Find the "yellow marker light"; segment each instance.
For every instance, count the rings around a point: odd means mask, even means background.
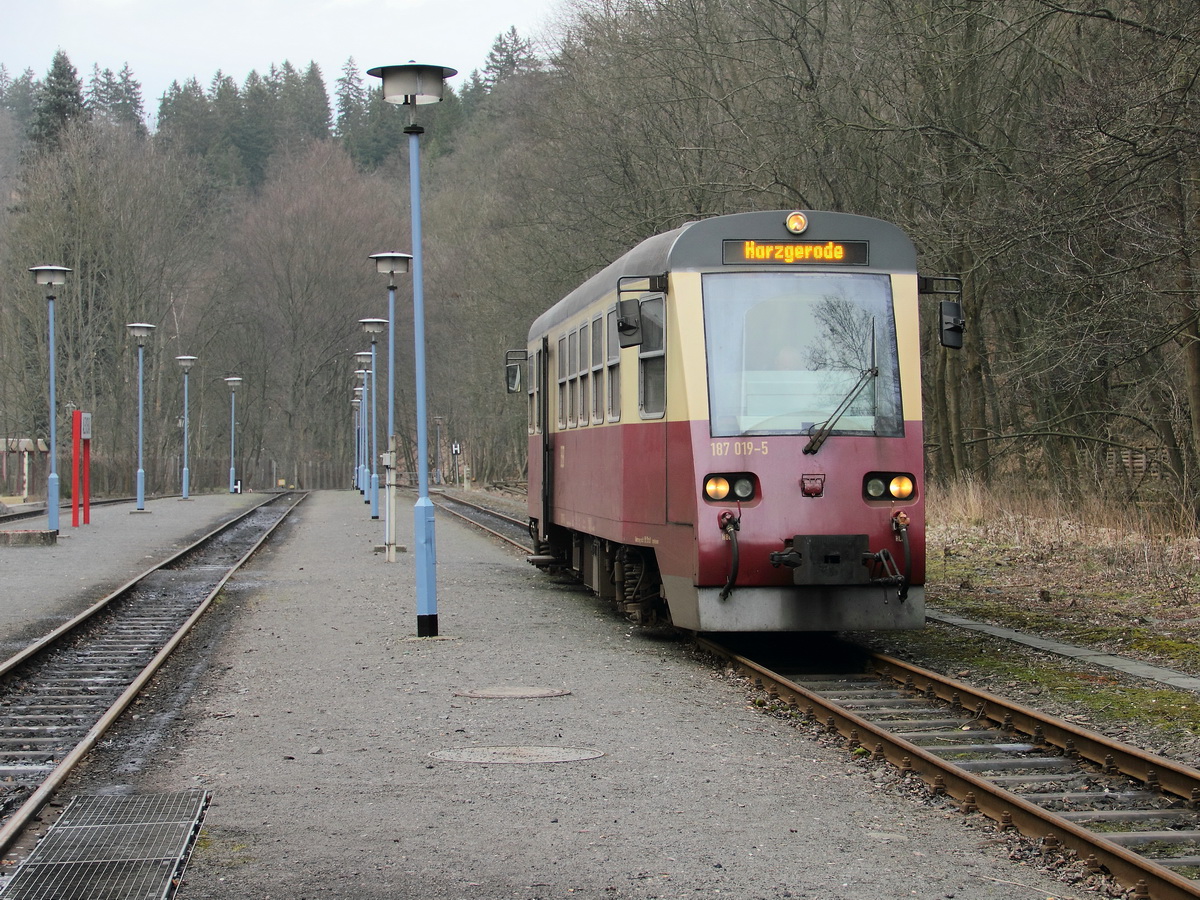
[[[797,211],[788,215],[785,221],[785,226],[790,233],[795,234],[802,234],[808,228],[808,221],[805,214]]]
[[[888,487],[889,493],[896,499],[904,500],[910,498],[914,492],[915,486],[913,480],[909,477],[905,475],[898,475],[893,477]]]
[[[705,486],[705,492],[708,497],[713,500],[722,500],[726,498],[730,492],[730,484],[726,478],[718,476],[714,476],[707,479]]]

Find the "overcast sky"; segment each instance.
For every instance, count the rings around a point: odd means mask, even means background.
[[[472,70],[482,68],[495,37],[513,26],[526,38],[538,38],[560,4],[559,0],[0,0],[0,59],[12,77],[31,67],[38,78],[44,78],[56,50],[64,49],[86,85],[94,63],[118,73],[127,62],[141,86],[147,113],[153,118],[162,94],[174,79],[181,83],[194,75],[205,88],[218,69],[241,84],[252,69],[264,75],[272,63],[288,61],[301,70],[312,60],[320,66],[333,101],[334,84],[348,58],[353,57],[360,69],[412,61],[456,68],[461,74],[449,82],[457,87]]]

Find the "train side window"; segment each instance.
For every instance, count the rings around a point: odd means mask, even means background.
[[[534,429],[538,420],[538,395],[534,386],[533,374],[536,370],[536,354],[530,353],[526,361],[526,384],[529,385],[527,402],[528,416],[528,421],[526,425],[526,431],[531,434],[535,433]]]
[[[642,343],[639,348],[639,412],[642,418],[662,418],[665,414],[666,368],[664,326],[664,298],[660,295],[644,299],[640,304]]]
[[[567,365],[568,359],[566,349],[567,338],[564,336],[558,339],[557,358],[558,392],[558,404],[557,419],[559,428],[564,430],[567,426]]]
[[[608,394],[608,421],[619,421],[621,416],[620,391],[620,353],[619,332],[617,326],[618,313],[615,306],[607,312],[606,333],[607,338],[606,379]]]
[[[571,332],[568,339],[568,351],[569,355],[568,368],[569,387],[568,392],[568,427],[575,427],[577,423],[578,399],[578,361],[579,337],[578,332]]]
[[[591,412],[592,422],[596,424],[602,423],[604,419],[604,375],[603,371],[605,360],[604,335],[604,321],[602,317],[597,317],[592,321],[591,332],[591,360],[592,364],[591,387],[592,394],[591,403]]]
[[[591,347],[588,322],[580,325],[579,334],[579,395],[578,422],[581,427],[588,425],[590,420],[589,409],[589,390],[588,386],[590,370],[590,351]]]

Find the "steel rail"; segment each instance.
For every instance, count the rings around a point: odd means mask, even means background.
[[[280,518],[262,533],[250,548],[232,564],[187,619],[69,753],[63,758],[19,808],[10,814],[0,830],[0,852],[4,852],[13,844],[77,766],[132,703],[208,609],[228,581],[259,548],[293,509],[308,496],[301,492]],[[277,502],[280,498],[276,495],[254,506],[131,581],[33,646],[40,653],[89,620],[113,601],[151,574],[201,546],[269,503]],[[6,662],[0,672],[8,672],[18,664],[9,665],[13,660],[28,661],[32,655],[26,650]]]
[[[218,526],[192,543],[134,577],[77,615],[0,663],[0,677],[4,676],[41,653],[80,627],[134,588],[151,574],[176,562],[223,532],[228,530],[246,517],[264,506],[278,501],[280,495],[268,495],[265,499]]]
[[[527,528],[527,524],[497,511],[454,497],[450,497],[443,494],[435,494],[433,497],[434,503],[447,512],[463,520],[513,546],[526,552],[532,552],[531,548],[515,540],[452,508],[449,504],[460,504],[485,515],[511,524],[523,529]]]
[[[1138,891],[1134,896],[1162,900],[1185,900],[1200,897],[1200,885],[1161,865],[1026,800],[898,736],[763,665],[703,637],[697,637],[698,645],[728,660],[763,683],[788,703],[801,708],[859,748],[882,755],[903,771],[915,773],[937,791],[944,791],[970,809],[976,809],[1006,828],[1014,827],[1029,838],[1056,841],[1076,852],[1081,860],[1092,858],[1121,883]],[[941,699],[970,698],[984,717],[1012,715],[1012,725],[1030,734],[1045,734],[1047,742],[1071,741],[1079,753],[1102,763],[1111,755],[1117,767],[1136,777],[1150,768],[1168,775],[1162,786],[1190,800],[1193,787],[1200,786],[1200,772],[1125,746],[923,669],[885,656],[875,655],[878,671],[900,682],[931,687]]]

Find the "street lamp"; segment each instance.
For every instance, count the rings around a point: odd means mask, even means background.
[[[377,272],[388,275],[388,317],[387,321],[388,339],[387,353],[388,359],[386,417],[386,437],[388,461],[385,465],[385,534],[384,539],[385,561],[391,563],[396,561],[396,439],[394,419],[395,407],[395,311],[396,274],[409,272],[412,255],[396,252],[381,252],[369,256],[376,264]]]
[[[59,478],[57,472],[57,451],[55,357],[55,325],[54,310],[55,296],[52,287],[65,284],[65,277],[72,269],[60,266],[42,265],[29,268],[34,276],[35,284],[51,287],[47,294],[49,331],[48,347],[49,353],[49,432],[50,436],[49,471],[47,482],[47,498],[48,530],[56,532],[59,530]]]
[[[356,479],[357,486],[364,499],[364,503],[369,503],[368,489],[369,485],[367,462],[368,449],[367,438],[367,428],[369,404],[371,400],[367,385],[369,372],[364,368],[355,369],[354,375],[361,379],[360,383],[356,386],[355,391],[362,401],[359,419],[360,438],[358,460],[358,473]],[[364,355],[369,358],[369,351],[354,354],[360,365],[365,365]]]
[[[377,382],[376,373],[377,369],[376,348],[377,338],[389,321],[372,317],[359,320],[364,330],[368,335],[371,343],[370,357],[371,387],[372,402],[371,407],[371,497],[372,519],[379,519],[378,491],[379,481],[377,468],[378,460],[377,434],[378,404]],[[387,527],[385,523],[385,548],[387,541]]]
[[[189,439],[189,404],[188,399],[189,371],[196,361],[196,356],[182,355],[175,358],[183,372],[183,448],[182,471],[182,491],[181,500],[189,500],[189,470],[188,461]]]
[[[381,252],[368,256],[375,261],[377,273],[389,275],[388,292],[388,377],[387,423],[387,435],[395,435],[394,419],[395,391],[395,294],[397,287],[395,280],[396,274],[408,274],[413,257],[409,254],[394,252]]]
[[[368,492],[364,500],[371,505],[372,519],[378,518],[378,498],[377,494],[378,478],[374,459],[376,448],[374,444],[374,426],[376,419],[375,410],[378,405],[374,367],[374,343],[371,350],[355,352],[355,356],[364,372],[364,397],[368,399],[363,421],[364,433],[364,462],[370,457],[370,466],[364,466],[364,486]]]
[[[417,631],[419,637],[432,637],[438,635],[436,601],[436,560],[434,508],[428,494],[428,478],[424,328],[423,267],[420,196],[419,153],[419,137],[425,130],[412,121],[403,131],[409,135],[409,162],[413,257],[414,346],[415,346],[417,438],[418,497],[414,510],[416,557]],[[410,64],[379,67],[368,70],[368,75],[381,78],[384,101],[397,105],[415,106],[439,102],[443,99],[445,79],[457,74],[457,70],[440,66]]]
[[[138,465],[136,475],[137,512],[145,512],[145,476],[143,464],[143,427],[144,409],[143,370],[144,348],[145,339],[152,333],[156,326],[148,323],[131,323],[126,326],[137,341],[138,347],[138,438]]]
[[[360,410],[361,406],[358,389],[355,389],[351,403],[354,411],[353,416],[353,420],[355,440],[355,453],[354,474],[352,479],[352,483],[357,488],[357,481],[360,474],[361,442]]]
[[[231,494],[236,492],[235,440],[236,434],[236,390],[243,380],[240,376],[229,376],[224,378],[231,391],[231,434],[230,447],[231,463],[229,477],[229,490]]]

